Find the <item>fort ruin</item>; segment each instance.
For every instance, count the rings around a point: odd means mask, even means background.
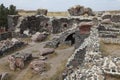
[[[49,17],[42,14],[42,15],[23,16],[17,15],[9,15],[8,18],[8,25],[9,27],[8,32],[10,32],[12,38],[20,38],[22,39],[27,38],[31,38],[34,34],[34,39],[32,39],[32,42],[39,42],[37,41],[44,42],[50,35],[50,39],[48,39],[44,46],[45,47],[53,48],[56,50],[62,44],[72,46],[74,47],[74,51],[71,56],[67,59],[67,62],[65,66],[65,70],[61,73],[61,78],[63,78],[58,80],[107,80],[105,74],[116,76],[120,76],[120,56],[114,56],[108,55],[110,56],[104,56],[102,55],[102,51],[100,51],[100,41],[101,41],[106,44],[119,44],[120,42],[119,38],[120,32],[120,14],[112,14],[107,12],[103,12],[103,13],[99,15],[93,11],[89,8],[85,8],[81,6],[78,5],[69,9],[68,10],[70,16],[64,17]],[[45,71],[41,69],[46,67],[45,65],[41,65],[45,63],[46,62],[40,60],[38,57],[35,63],[33,60],[34,64],[31,63],[31,67],[35,72],[40,73]],[[36,52],[38,51],[32,51],[34,52],[32,53]],[[41,55],[43,56],[41,57],[47,57],[45,56]],[[2,40],[2,36],[0,39]],[[49,54],[50,50],[48,50]],[[0,54],[4,54],[3,52]],[[23,62],[21,63],[24,63],[24,59]],[[87,15],[87,16],[84,15],[88,14]],[[35,54],[31,55],[34,56],[34,55]],[[37,66],[34,65],[37,64]]]

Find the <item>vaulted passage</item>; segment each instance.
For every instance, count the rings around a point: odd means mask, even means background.
[[[69,35],[65,40],[65,42],[70,44],[71,45],[75,44],[75,40],[74,35],[76,33],[73,33]]]

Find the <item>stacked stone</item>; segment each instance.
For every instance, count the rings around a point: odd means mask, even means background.
[[[57,37],[52,39],[50,42],[46,43],[46,47],[49,47],[56,48],[60,45],[58,44],[64,43],[66,38],[71,34],[75,32],[77,28],[77,25],[75,24],[70,28],[69,28],[63,32],[59,33]]]
[[[91,38],[89,37],[90,40],[88,45],[87,45],[85,57],[83,61],[82,66],[80,65],[76,68],[78,69],[73,69],[73,72],[68,74],[67,75],[64,79],[65,80],[105,80],[106,76],[105,78],[105,74],[116,75],[120,75],[120,57],[113,57],[109,56],[107,57],[103,57],[101,54],[101,52],[99,52],[99,46],[98,37],[98,33],[96,29],[94,27],[93,29],[94,31],[92,32],[91,30],[92,33]]]
[[[49,29],[51,26],[49,24],[49,18],[45,16],[41,15],[35,15],[33,16],[19,17],[17,24],[15,27],[13,32],[17,33],[24,34],[24,31],[28,30],[29,32],[29,34],[33,34],[37,32],[49,31],[48,27]]]
[[[98,43],[98,40],[95,40],[99,38],[95,38],[98,37],[98,34],[96,33],[98,31],[95,29],[93,27],[90,33],[90,36],[88,38],[84,39],[84,42],[75,50],[73,55],[68,59],[67,66],[71,66],[75,58],[76,59],[76,56],[78,56],[78,55],[82,55],[82,54],[79,54],[79,52],[83,52],[82,50],[84,50],[86,46],[86,47],[92,45],[93,48],[92,49],[97,49],[97,50],[94,51],[98,51],[98,47],[95,46],[99,46],[98,44],[97,45],[94,45],[95,44]],[[83,54],[85,54],[86,52],[84,51],[84,53]],[[84,57],[83,55],[82,57]],[[82,58],[83,61],[83,58]],[[94,46],[93,45],[94,45]]]
[[[101,25],[100,24],[98,28],[99,32],[99,37],[106,38],[117,38],[117,34],[118,36],[120,33],[120,28],[116,26],[120,26],[116,24],[115,25],[113,24],[108,25],[102,24]]]
[[[120,21],[120,14],[113,14],[113,15],[107,12],[105,12],[102,16],[102,18],[103,20],[108,19],[112,20],[110,21],[112,22],[119,23]]]

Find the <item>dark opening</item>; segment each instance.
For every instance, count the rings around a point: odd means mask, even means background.
[[[45,27],[48,27],[48,23],[47,24],[46,22]]]
[[[65,42],[69,44],[70,45],[76,44],[75,43],[74,33],[75,34],[74,32],[73,34],[71,34],[66,38]]]
[[[63,27],[68,27],[68,24],[67,23],[63,23]]]

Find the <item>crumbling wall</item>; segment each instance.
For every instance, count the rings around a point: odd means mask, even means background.
[[[52,24],[53,29],[53,33],[59,33],[64,31],[70,28],[75,24],[77,24],[81,21],[80,20],[79,18],[55,18],[57,19],[53,19]]]
[[[47,15],[48,10],[46,9],[38,9],[36,13],[38,15]]]
[[[97,29],[94,28],[91,33],[89,37],[85,39],[85,42],[83,42],[84,46],[88,47],[86,48],[86,52],[83,62],[83,64],[78,66],[79,67],[72,69],[74,68],[69,68],[67,72],[66,70],[67,73],[64,73],[64,80],[92,80],[90,79],[97,80],[106,80],[106,74],[112,76],[120,76],[120,69],[119,71],[120,67],[119,65],[120,61],[120,57],[104,56],[102,56],[100,51],[99,50],[98,32]],[[69,63],[72,59],[73,61],[75,57],[74,56],[72,56],[76,54],[74,53],[68,61]],[[83,48],[79,48],[83,46],[82,45],[77,49],[74,51],[76,52],[80,50],[80,49],[83,50]]]
[[[106,38],[117,38],[120,33],[120,25],[116,23],[111,23],[113,24],[100,24],[98,28],[99,33],[99,37]]]
[[[102,19],[109,19],[113,22],[118,23],[120,22],[120,14],[111,14],[106,12],[106,14],[105,12],[102,16]]]
[[[91,33],[88,37],[88,35],[85,37],[83,37],[81,42],[77,41],[76,43],[80,45],[79,46],[77,45],[78,48],[74,51],[73,55],[68,59],[67,67],[73,66],[71,67],[78,67],[76,65],[80,65],[81,64],[82,64],[83,59],[84,61],[84,57],[86,53],[86,48],[88,45],[93,43],[94,42],[90,39],[94,39],[94,37],[96,34],[91,32]],[[75,64],[74,66],[74,62],[75,62],[76,66]],[[83,36],[85,35],[84,33]],[[77,37],[77,39],[78,39],[78,38]],[[80,39],[81,39],[81,38],[80,37]],[[82,41],[83,41],[83,42],[82,43]],[[94,47],[94,46],[93,45],[93,47]],[[81,52],[82,52],[82,53],[81,54]],[[76,63],[77,63],[78,64],[76,64]]]
[[[33,33],[32,34],[36,32],[41,32],[45,30],[49,30],[47,28],[49,24],[48,25],[49,18],[48,18],[44,16],[29,16],[25,18],[22,22],[20,26],[20,33],[23,33],[25,29],[26,30],[29,30],[29,33]]]
[[[83,7],[85,6],[76,5],[68,9],[69,14],[72,16],[79,16],[87,14],[89,16],[94,16],[94,14],[92,10],[93,9],[87,8]]]
[[[56,34],[57,33],[63,32],[70,28],[72,28],[74,24],[79,24],[81,22],[85,21],[87,22],[93,20],[91,19],[86,19],[82,18],[84,19],[73,17],[68,18],[70,17],[48,17],[40,15],[32,15],[34,16],[19,17],[15,16],[18,17],[14,19],[11,15],[8,19],[9,19],[9,26],[10,24],[9,30],[13,32],[16,32],[22,34],[25,32],[23,31],[27,31],[31,34],[34,34],[36,32],[41,32],[45,31]],[[13,24],[15,25],[12,25]]]
[[[19,17],[21,16],[18,15],[8,15],[7,20],[8,18],[8,31],[14,31],[15,29],[16,24],[17,25]]]

